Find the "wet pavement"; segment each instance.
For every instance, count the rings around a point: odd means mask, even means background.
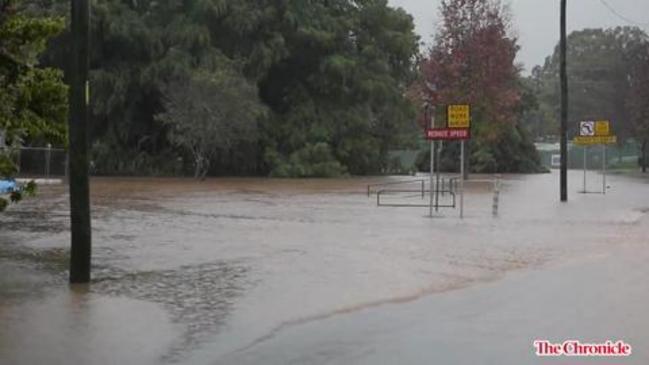
[[[489,180],[467,184],[466,219],[460,221],[455,210],[443,209],[431,221],[425,208],[377,208],[375,198],[366,197],[366,184],[404,178],[317,180],[215,179],[201,183],[183,179],[94,179],[92,185],[94,248],[93,284],[71,290],[66,283],[68,233],[67,198],[64,186],[44,186],[38,198],[29,200],[0,215],[0,364],[147,364],[170,363],[205,364],[353,364],[427,363],[531,364],[540,362],[533,357],[532,339],[566,340],[570,337],[584,340],[623,339],[634,345],[634,356],[615,363],[642,364],[649,363],[649,317],[643,311],[649,305],[646,260],[649,256],[649,179],[619,175],[610,177],[608,195],[577,194],[582,182],[580,172],[571,172],[571,203],[558,204],[558,175],[505,176],[497,217],[492,216],[493,190]],[[420,203],[416,193],[389,198]],[[542,363],[567,364],[553,358]],[[592,188],[599,186],[593,173]]]
[[[647,310],[649,288],[646,265],[649,255],[645,251],[639,256],[635,247],[625,247],[609,254],[590,255],[582,259],[538,270],[512,273],[502,280],[478,285],[465,289],[432,295],[410,303],[382,306],[289,327],[251,347],[231,353],[221,358],[218,364],[492,364],[649,364],[649,316]],[[590,343],[623,340],[633,346],[633,355],[629,358],[616,359],[536,358],[533,343],[537,340],[547,340],[557,344],[567,340],[579,340]]]

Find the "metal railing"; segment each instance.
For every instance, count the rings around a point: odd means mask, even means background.
[[[411,190],[382,190],[377,192],[377,206],[382,207],[430,207],[429,203],[416,204],[414,203],[387,203],[381,200],[381,198],[387,195],[398,195],[402,199],[412,198],[414,196],[404,196],[401,194],[412,193],[419,193],[419,191]],[[436,200],[435,207],[440,208],[456,208],[456,192],[452,190],[443,190],[433,190],[432,194],[436,192],[448,194],[452,197],[451,203],[447,204],[440,203],[438,199]],[[425,190],[422,199],[423,201],[425,198],[426,193],[430,194],[432,192],[429,190]],[[418,198],[419,194],[416,195]]]
[[[432,189],[428,188],[426,183],[427,179],[421,179],[374,184],[368,185],[367,190],[368,197],[371,197],[372,193],[376,193],[376,203],[378,207],[401,207],[430,208],[432,201],[432,206],[436,211],[440,208],[457,208],[458,202],[458,198],[463,196],[462,188],[460,188],[460,176],[445,176],[434,182]],[[499,175],[494,175],[492,179],[482,179],[468,180],[463,183],[468,184],[484,184],[492,187],[493,193],[491,212],[494,217],[498,217],[500,204],[500,198],[502,187],[502,177]],[[430,202],[425,203],[407,202],[409,200],[416,198],[424,199],[429,194],[435,194]],[[413,185],[411,184],[420,184],[420,189],[394,188],[389,187],[396,186]],[[397,202],[386,202],[388,196],[398,197],[401,200]],[[452,198],[446,203],[440,202],[440,196],[444,197],[448,195]],[[464,212],[463,201],[460,201],[460,218],[464,217]]]
[[[387,203],[381,198],[390,195],[396,195],[403,199],[421,198],[423,200],[429,194],[435,194],[434,205],[436,209],[443,208],[455,208],[458,189],[459,176],[452,176],[450,177],[442,177],[437,181],[433,183],[432,189],[426,187],[427,179],[418,179],[383,183],[371,184],[367,186],[367,195],[371,198],[372,192],[376,193],[377,199],[377,206],[382,207],[429,207],[430,203],[426,204],[404,203]],[[388,187],[399,186],[412,185],[417,183],[420,189],[392,188]],[[447,194],[451,196],[452,200],[449,204],[440,203],[440,195],[444,198]]]
[[[391,182],[372,184],[367,185],[367,193],[368,197],[371,197],[374,188],[384,187],[391,186],[404,185],[421,184],[421,190],[419,190],[423,198],[425,195],[425,189],[426,179],[414,179],[410,180]],[[378,190],[374,191],[378,193]]]
[[[453,176],[446,178],[442,177],[441,180],[441,188],[439,191],[442,195],[442,197],[447,190],[446,187],[452,192],[456,193],[458,190],[458,183],[460,176]]]

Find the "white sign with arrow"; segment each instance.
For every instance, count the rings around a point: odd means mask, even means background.
[[[595,136],[595,122],[593,121],[583,121],[585,122],[580,122],[580,136],[584,137],[588,137]]]

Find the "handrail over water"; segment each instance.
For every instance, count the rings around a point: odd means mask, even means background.
[[[491,179],[480,179],[464,181],[460,188],[459,183],[462,179],[461,175],[441,176],[436,181],[432,181],[432,185],[427,190],[426,179],[420,179],[373,184],[367,185],[367,193],[370,198],[373,188],[388,186],[403,185],[418,183],[421,184],[421,189],[415,190],[394,188],[378,189],[375,191],[376,195],[376,202],[378,207],[426,207],[438,209],[441,208],[456,208],[458,194],[460,197],[460,218],[464,218],[464,183],[482,183],[493,184],[494,197],[493,195],[492,214],[496,218],[498,215],[500,200],[501,184],[502,176],[497,174]],[[427,194],[431,194],[431,201],[427,204],[407,203],[403,202],[395,203],[386,203],[381,200],[381,197],[387,195],[400,195],[404,199],[410,199],[416,196],[420,196],[423,200]],[[440,194],[442,197],[446,194],[450,194],[452,201],[447,204],[440,204]],[[417,195],[409,195],[409,193],[415,194]]]
[[[428,181],[427,179],[415,179],[411,180],[406,180],[402,181],[390,182],[371,184],[367,185],[367,194],[369,198],[373,192],[375,193],[380,190],[373,190],[374,188],[378,188],[382,187],[400,185],[406,185],[413,184],[417,183],[421,185],[420,191],[424,197],[426,190],[426,185]],[[447,183],[449,190],[453,191],[457,191],[458,181],[461,176],[448,176],[442,178],[440,182],[441,184],[441,189],[439,189],[439,192],[446,192]]]
[[[393,182],[370,184],[367,187],[367,193],[368,197],[370,197],[372,193],[372,188],[387,186],[402,185],[418,183],[422,184],[421,185],[421,191],[423,195],[425,190],[426,179],[412,179],[414,180],[409,180]]]
[[[380,190],[376,192],[376,202],[378,207],[429,207],[429,204],[400,203],[385,203],[381,201],[381,197],[385,195],[396,194],[396,195],[408,193],[418,193],[415,195],[419,196],[419,190]],[[435,206],[438,208],[456,208],[456,191],[450,189],[445,191],[439,190],[436,192],[440,193],[448,193],[452,198],[452,202],[449,204],[440,204],[438,200]],[[423,194],[427,193],[431,193],[429,190],[424,190]],[[409,198],[407,196],[403,198]]]

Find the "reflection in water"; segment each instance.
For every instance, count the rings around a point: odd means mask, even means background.
[[[67,196],[62,186],[46,186],[37,199],[28,200],[0,216],[0,305],[2,311],[0,318],[0,336],[18,331],[26,336],[23,342],[8,341],[5,337],[0,348],[0,363],[27,364],[40,363],[47,359],[52,363],[68,364],[67,351],[57,350],[56,346],[75,348],[74,342],[85,343],[87,336],[103,338],[94,345],[80,348],[88,354],[79,354],[79,363],[106,364],[121,363],[112,358],[109,347],[120,349],[126,363],[142,363],[179,362],[187,352],[196,348],[219,331],[236,299],[248,284],[245,277],[246,269],[242,262],[215,260],[179,266],[172,254],[166,258],[164,264],[146,271],[138,270],[137,265],[127,269],[111,263],[132,258],[133,249],[144,249],[146,253],[156,249],[155,239],[144,243],[142,234],[122,234],[122,222],[104,225],[102,221],[125,212],[141,219],[149,215],[179,215],[171,208],[164,208],[145,198],[112,192],[110,183],[107,194],[116,194],[112,199],[105,197],[103,189],[97,189],[93,197],[97,202],[93,212],[95,236],[93,282],[91,286],[73,286],[68,294],[67,271],[69,250],[67,246],[69,225],[67,210]],[[51,341],[48,336],[36,338],[49,343],[45,348],[28,349],[37,339],[28,340],[32,331],[70,333],[70,338],[64,341]],[[132,315],[135,319],[133,331],[140,332],[136,338],[123,339],[121,324]],[[149,345],[156,349],[146,361],[138,356],[140,344],[151,338]],[[154,305],[158,317],[164,312],[164,320],[146,320],[147,316],[143,309]],[[161,328],[169,327],[168,339],[159,344],[156,335]],[[104,317],[113,315],[115,326],[99,323]],[[119,306],[126,313],[122,315],[107,306]],[[125,346],[120,341],[133,341],[132,347]],[[42,311],[42,315],[32,316],[31,311]],[[85,328],[79,333],[79,326]],[[23,317],[33,318],[27,321]]]
[[[19,206],[14,207],[2,213],[0,217],[0,232],[4,233],[43,234],[53,234],[65,232],[69,230],[69,220],[68,197],[64,194],[63,185],[55,185],[42,187],[41,197],[47,197],[43,199],[28,199],[21,202]],[[0,236],[0,243],[4,238]]]
[[[219,331],[245,283],[246,268],[223,263],[207,264],[164,271],[134,273],[94,280],[92,284],[71,286],[68,294],[60,295],[67,292],[63,272],[35,270],[33,266],[43,255],[13,255],[8,262],[0,258],[0,325],[10,333],[25,331],[25,337],[32,337],[31,330],[42,334],[61,332],[71,332],[71,337],[64,342],[56,341],[52,344],[48,335],[39,340],[49,342],[45,349],[40,347],[35,351],[28,349],[37,339],[17,343],[4,339],[0,348],[0,359],[10,359],[12,364],[28,364],[39,363],[50,355],[44,354],[53,346],[74,345],[74,341],[85,342],[86,336],[114,337],[111,341],[121,341],[123,329],[121,325],[113,327],[96,322],[103,321],[105,316],[115,316],[115,324],[122,323],[131,316],[136,318],[138,336],[155,339],[149,345],[157,348],[157,358],[150,359],[151,363],[180,361],[186,353],[195,349]],[[115,363],[110,356],[105,340],[101,340],[93,347],[84,348],[88,353],[80,363],[107,364]],[[141,311],[148,306],[144,303],[154,303],[160,306],[156,311],[165,310],[164,322],[145,320],[146,314]],[[162,348],[155,335],[167,321],[167,315],[177,334],[167,340]],[[61,364],[68,363],[63,351],[59,359]],[[117,344],[126,357],[129,347],[123,349],[121,344]],[[142,340],[131,337],[135,347]],[[125,357],[129,364],[136,358]],[[40,312],[35,318],[32,311]],[[122,310],[113,309],[117,304]],[[106,306],[112,306],[108,314]],[[34,353],[44,357],[33,357]]]
[[[159,364],[159,355],[173,340],[173,328],[169,323],[165,312],[153,304],[124,298],[99,296],[74,290],[62,291],[38,301],[29,301],[6,308],[0,314],[0,319],[3,329],[0,333],[0,358],[4,364]],[[152,332],[152,324],[156,327]]]
[[[217,263],[184,267],[174,270],[128,274],[115,278],[104,278],[93,283],[92,292],[113,297],[127,297],[160,304],[167,310],[173,322],[184,328],[179,338],[175,340],[162,359],[166,361],[175,361],[182,357],[184,353],[195,349],[220,329],[243,288],[246,270],[240,266],[232,266],[225,263]]]

